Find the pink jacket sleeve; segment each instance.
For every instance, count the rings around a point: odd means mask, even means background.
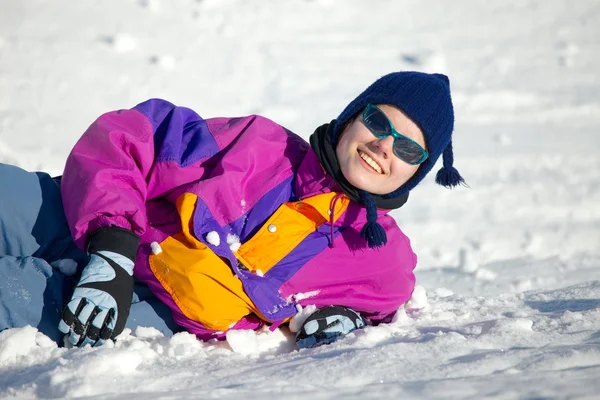
[[[144,207],[147,195],[147,181],[154,159],[153,128],[144,115],[134,110],[121,110],[102,115],[89,127],[74,147],[67,160],[61,184],[61,190],[66,216],[76,243],[83,248],[86,242],[87,233],[100,227],[112,225],[132,230],[137,234],[142,234],[146,226],[146,218]]]
[[[177,107],[165,100],[151,99],[129,110],[113,111],[100,116],[85,132],[73,148],[67,160],[61,184],[61,190],[66,217],[75,241],[81,248],[85,248],[87,235],[99,227],[114,226],[130,229],[140,236],[144,233],[147,223],[145,203],[181,185],[198,179],[203,171],[198,165],[218,152],[220,148],[207,126],[206,121],[193,111],[184,107]]]

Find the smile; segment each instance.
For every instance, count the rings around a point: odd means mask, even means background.
[[[375,161],[365,153],[359,150],[358,149],[358,153],[361,159],[362,159],[373,169],[380,174],[383,174],[383,170],[381,166]]]

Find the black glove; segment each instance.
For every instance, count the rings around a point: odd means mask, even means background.
[[[327,306],[316,311],[307,318],[296,337],[296,341],[298,348],[305,348],[316,347],[325,344],[329,344],[343,337],[354,330],[365,327],[365,321],[357,312],[348,307],[336,306]]]
[[[68,335],[68,341],[75,346],[102,344],[106,339],[113,339],[123,331],[130,310],[133,293],[133,274],[134,262],[139,242],[139,237],[129,230],[115,227],[99,228],[91,234],[88,244],[88,252],[90,256],[90,261],[83,271],[79,282],[75,289],[71,300],[64,309],[58,329]]]

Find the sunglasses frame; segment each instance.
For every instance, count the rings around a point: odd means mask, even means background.
[[[428,152],[418,143],[412,139],[408,137],[403,135],[397,131],[392,123],[384,112],[380,108],[373,104],[369,103],[364,109],[361,117],[363,123],[375,137],[382,139],[387,137],[391,135],[394,139],[394,145],[399,139],[403,139],[413,143],[421,150],[422,154],[421,158],[416,162],[410,162],[402,158],[396,151],[395,146],[393,146],[393,150],[395,155],[403,161],[411,165],[419,165],[423,163],[429,156]],[[374,109],[381,113],[386,119],[391,129],[390,133],[383,135],[379,135],[374,132],[366,121],[369,109]]]

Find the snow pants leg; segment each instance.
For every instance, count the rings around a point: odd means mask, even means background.
[[[75,283],[74,278],[67,276],[51,264],[71,265],[71,270],[75,271],[74,265],[84,266],[87,262],[87,255],[77,248],[73,242],[65,219],[58,184],[48,174],[27,172],[17,167],[0,163],[0,330],[28,325],[32,325],[57,342],[60,336],[57,326],[65,298],[72,290]]]
[[[0,163],[0,330],[31,325],[60,344],[62,335],[57,328],[62,309],[71,296],[81,270],[87,264],[88,256],[74,244],[64,214],[58,181],[44,173],[31,173],[17,167]],[[163,304],[142,284],[138,282],[127,327],[152,326],[168,335],[177,330],[167,306]],[[75,276],[69,276],[74,271]]]

